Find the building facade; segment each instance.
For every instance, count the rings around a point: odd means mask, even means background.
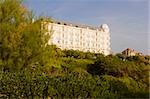
[[[55,22],[50,22],[46,24],[47,30],[48,28],[48,32],[52,34],[51,37],[50,41],[49,39],[49,44],[54,44],[58,47],[62,49],[62,50],[66,49],[70,50],[69,49],[77,50],[81,51],[86,52],[101,53],[105,55],[111,54],[110,53],[111,50],[110,45],[110,35],[109,28],[107,24],[104,24],[99,27],[93,27],[85,25],[80,25],[69,23],[57,21],[53,21]]]

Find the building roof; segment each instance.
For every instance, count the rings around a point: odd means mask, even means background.
[[[108,31],[109,33],[109,28],[107,24],[103,24],[99,26],[95,27],[97,26],[92,26],[83,24],[79,24],[70,22],[66,22],[66,21],[59,20],[48,18],[42,18],[43,21],[47,22],[56,23],[57,24],[70,26],[82,28],[88,28],[94,30],[104,31]]]
[[[53,22],[59,24],[71,26],[83,28],[88,28],[94,30],[98,29],[99,30],[102,28],[100,27],[96,27],[88,25],[82,24],[78,24],[70,22],[68,22],[57,20],[54,19]]]

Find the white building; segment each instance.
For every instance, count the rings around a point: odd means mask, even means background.
[[[104,24],[99,27],[93,27],[85,25],[79,25],[70,23],[55,21],[53,22],[48,22],[46,26],[48,30],[49,33],[53,32],[52,33],[50,41],[49,39],[49,44],[54,44],[58,47],[62,49],[69,49],[78,50],[82,51],[87,52],[87,51],[97,53],[104,53],[102,54],[106,55],[110,54],[111,49],[110,46],[110,35],[109,28],[107,24]]]

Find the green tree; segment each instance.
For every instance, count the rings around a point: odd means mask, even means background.
[[[7,70],[9,71],[18,70],[37,64],[41,56],[46,49],[47,45],[46,47],[49,38],[48,34],[45,34],[46,30],[41,30],[41,21],[43,21],[39,19],[38,21],[34,22],[32,22],[33,16],[31,12],[29,11],[24,7],[23,6],[21,0],[1,0],[0,3],[0,60],[2,64],[0,66],[1,66],[1,70],[5,71]]]

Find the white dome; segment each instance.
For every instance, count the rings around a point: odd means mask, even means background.
[[[107,24],[103,24],[99,27],[105,32],[109,32],[109,28]]]
[[[109,28],[107,24],[103,24],[100,26],[104,29],[108,29]]]

